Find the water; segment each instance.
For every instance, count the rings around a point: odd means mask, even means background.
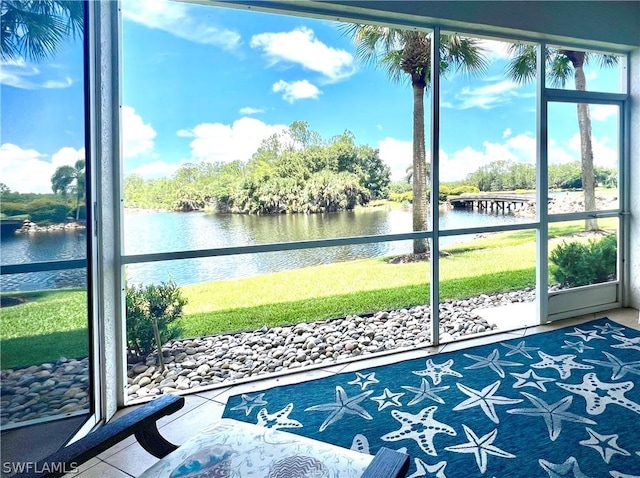
[[[303,240],[412,232],[411,211],[394,209],[324,214],[263,216],[249,215],[155,212],[126,212],[124,224],[125,232],[125,251],[126,255],[216,248]],[[127,265],[126,271],[127,281],[148,284],[172,279],[179,285],[245,277],[265,273],[351,260],[407,253],[411,251],[412,241],[390,242],[220,257]],[[76,230],[2,237],[2,265],[66,259],[80,259],[85,257],[86,237],[85,232]],[[1,277],[0,286],[4,291],[23,290],[86,285],[86,270],[81,270],[62,271],[7,275]],[[522,218],[510,215],[498,215],[456,210],[443,212],[440,223],[440,229],[478,227],[523,222]],[[452,238],[442,238],[440,243],[445,244],[466,239],[470,236],[459,236]]]

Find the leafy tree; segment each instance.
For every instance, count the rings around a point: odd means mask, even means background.
[[[2,26],[0,30],[0,59],[5,60],[22,57],[36,61],[52,57],[68,37],[74,38],[83,34],[84,30],[84,2],[72,0],[67,1],[57,0],[2,0],[0,22]]]
[[[582,188],[582,182],[581,163],[576,161],[576,162],[549,165],[548,172],[548,183],[550,189],[577,189]]]
[[[80,159],[75,162],[74,166],[58,166],[51,179],[53,193],[61,193],[64,198],[71,192],[75,197],[76,203],[75,207],[76,211],[76,220],[80,220],[80,201],[85,197],[85,163],[84,159]]]
[[[598,55],[582,51],[557,48],[547,48],[545,52],[545,59],[547,75],[552,86],[558,87],[564,87],[569,78],[573,77],[576,91],[586,91],[586,78],[583,67],[592,60],[597,61],[601,66],[609,67],[617,64],[618,60],[616,56],[610,55]],[[584,103],[577,103],[577,111],[581,148],[581,179],[584,195],[585,211],[592,211],[596,209],[595,188],[595,178],[593,160],[592,133],[589,105]],[[508,66],[507,71],[508,76],[518,82],[523,83],[533,80],[536,76],[536,60],[537,54],[535,46],[517,43],[510,46],[513,57]],[[597,219],[586,219],[585,224],[585,230],[598,230]]]
[[[128,285],[126,289],[126,305],[127,343],[129,350],[139,358],[147,356],[155,347],[156,353],[156,361],[164,371],[164,364],[162,350],[162,345],[168,341],[179,336],[181,331],[176,322],[182,315],[183,309],[187,302],[179,288],[173,281],[165,283],[144,286],[140,285]]]
[[[423,31],[403,30],[372,25],[348,24],[343,30],[356,42],[356,54],[364,62],[373,64],[385,70],[393,81],[400,81],[405,75],[409,78],[413,93],[413,231],[427,230],[427,181],[429,174],[427,168],[425,148],[425,136],[424,95],[431,82],[431,38],[429,33]],[[476,40],[455,35],[441,35],[440,52],[442,74],[459,69],[469,72],[481,72],[486,70],[487,63],[482,50]],[[427,251],[427,239],[414,240],[414,253],[423,253]]]

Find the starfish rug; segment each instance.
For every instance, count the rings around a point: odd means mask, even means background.
[[[230,397],[224,413],[226,417],[287,431],[373,455],[382,446],[410,454],[411,466],[407,475],[411,478],[524,477],[621,478],[640,477],[640,332],[604,318],[583,324],[447,353],[336,375],[299,384],[280,386],[263,391]]]

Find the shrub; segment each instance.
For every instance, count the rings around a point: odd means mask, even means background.
[[[454,188],[449,191],[449,195],[460,195],[465,193],[476,194],[474,193],[479,193],[479,189],[475,186],[469,185],[463,185]]]
[[[1,213],[7,216],[23,215],[28,214],[28,209],[24,203],[11,202],[7,201],[2,201],[0,204],[0,209]]]
[[[174,322],[181,317],[186,300],[182,296],[180,290],[173,281],[157,285],[139,286],[127,286],[126,299],[127,344],[129,351],[139,357],[147,357],[155,347],[157,354],[157,359],[163,368],[161,345],[179,336],[181,331]]]
[[[399,193],[391,192],[389,195],[389,200],[394,202],[405,203],[411,203],[413,199],[413,192],[411,191],[406,191],[408,192]]]
[[[617,240],[615,235],[610,235],[598,241],[591,239],[588,243],[572,242],[568,243],[564,242],[553,250],[550,255],[550,260],[553,264],[551,271],[553,278],[564,287],[575,287],[605,282],[614,279],[616,274]]]
[[[46,198],[39,198],[26,204],[27,212],[30,216],[31,221],[44,225],[54,223],[62,223],[66,222],[67,218],[71,216],[71,208],[67,205],[58,201]]]

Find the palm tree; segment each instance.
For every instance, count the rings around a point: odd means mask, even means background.
[[[6,60],[24,57],[31,60],[39,61],[52,56],[68,36],[74,37],[83,35],[84,29],[84,2],[72,0],[2,0],[0,10],[0,59]]]
[[[602,66],[609,67],[618,63],[617,56],[600,54],[594,54],[582,51],[554,48],[547,48],[545,52],[545,59],[547,76],[552,86],[557,87],[564,87],[571,76],[574,78],[575,90],[586,91],[586,77],[584,71],[584,67],[591,59],[595,59]],[[577,112],[581,149],[581,156],[582,170],[581,175],[584,198],[585,211],[596,211],[595,188],[595,178],[593,162],[592,131],[589,108],[589,104],[577,103]],[[520,83],[525,83],[532,80],[536,77],[536,59],[537,55],[535,46],[516,43],[510,46],[510,50],[513,57],[507,67],[507,76]],[[586,219],[585,224],[585,230],[590,231],[598,230],[597,219]]]
[[[51,179],[52,189],[55,194],[60,193],[64,198],[70,193],[75,194],[76,204],[76,221],[80,220],[80,201],[84,198],[85,192],[85,159],[80,159],[72,166],[61,166],[56,169]]]
[[[428,226],[427,181],[429,174],[427,167],[425,149],[425,130],[424,95],[431,82],[431,37],[429,33],[421,31],[403,30],[371,25],[347,24],[344,29],[356,44],[356,55],[362,61],[384,69],[393,81],[401,81],[404,77],[410,80],[413,92],[413,231],[425,231]],[[476,40],[455,35],[441,35],[440,53],[442,74],[452,71],[483,72],[488,64],[482,50]],[[427,252],[428,246],[426,239],[416,239],[413,245],[413,253],[418,254]]]

